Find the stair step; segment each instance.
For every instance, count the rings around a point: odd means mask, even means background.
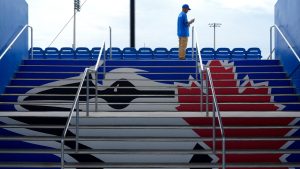
[[[158,150],[130,149],[119,149],[121,150],[113,149],[96,149],[88,150],[80,149],[77,151],[73,149],[72,150],[68,149],[64,150],[66,154],[197,154],[214,155],[215,153],[210,150],[178,150],[174,149],[170,150]],[[248,150],[226,150],[226,154],[233,154],[248,155],[252,154],[256,155],[263,154],[300,154],[300,150],[254,150],[250,149]],[[0,149],[0,154],[60,154],[62,150],[58,149],[6,149]],[[222,150],[216,150],[216,154],[222,154]]]
[[[159,126],[159,125],[154,126],[152,125],[146,126],[148,125],[131,125],[133,126],[127,125],[123,125],[125,126],[119,125],[108,126],[104,125],[84,125],[80,124],[80,129],[210,129],[214,128],[211,126],[178,126],[172,125],[168,126],[164,125]],[[300,126],[260,126],[256,125],[258,126],[224,126],[224,130],[231,129],[237,129],[241,130],[248,129],[300,129]],[[0,125],[0,128],[7,128],[5,129],[14,128],[18,128],[37,129],[62,129],[66,126],[62,125]],[[69,128],[71,129],[75,129],[77,127],[73,125],[72,124]],[[216,129],[218,130],[221,128],[218,126],[216,126]]]
[[[228,96],[225,95],[221,96],[217,96],[218,103],[225,103],[236,102],[240,103],[257,102],[281,103],[281,102],[285,103],[290,102],[299,102],[300,100],[298,94],[297,96],[281,95],[279,96],[273,95],[228,95]],[[135,94],[131,95],[125,94],[111,94],[113,95],[107,94],[103,95],[99,92],[99,97],[104,99],[106,98],[108,99],[119,98],[119,102],[125,99],[129,99],[133,97],[136,98],[146,98],[150,101],[133,101],[130,103],[138,103],[140,102],[145,103],[149,103],[153,102],[150,98],[158,98],[156,99],[164,98],[185,97],[180,99],[180,103],[199,103],[201,100],[201,95],[197,94],[193,95],[180,95],[176,94],[172,95],[164,94]],[[43,102],[43,100],[53,100],[54,103],[56,99],[57,100],[70,100],[70,102],[75,99],[75,95],[66,95],[62,94],[58,95],[52,94],[32,94],[34,95],[28,94],[21,95],[0,95],[0,102],[14,102],[18,101],[19,96],[27,96],[28,101],[33,102],[31,101]],[[213,101],[211,94],[208,98],[208,103]],[[178,100],[171,100],[173,101],[168,101],[168,103],[178,103]],[[206,98],[205,93],[202,98],[203,102],[206,102]],[[81,95],[82,98],[86,97],[85,95]],[[95,97],[94,94],[89,97]]]
[[[217,163],[219,164],[209,163],[109,163],[97,162],[99,163],[91,162],[83,162],[79,163],[65,163],[64,167],[67,168],[151,168],[155,169],[168,168],[221,168],[223,164]],[[294,168],[300,166],[300,163],[282,163],[279,162],[275,163],[228,163],[226,164],[226,168],[284,168],[282,167]],[[6,163],[0,163],[0,167],[11,168],[16,168],[20,167],[24,168],[28,167],[39,168],[58,168],[62,166],[59,162],[35,162],[37,163],[29,162],[8,162]]]
[[[100,137],[94,136],[80,136],[78,141],[123,141],[144,142],[187,142],[208,141],[212,141],[212,137],[121,137],[108,137],[98,136]],[[61,141],[62,137],[60,136],[8,136],[4,137],[0,137],[0,141]],[[226,141],[279,141],[300,141],[300,137],[289,137],[285,136],[283,137],[226,137]],[[67,136],[64,140],[67,141],[74,141],[77,139],[74,137]],[[218,137],[216,137],[216,141],[221,142],[222,142],[222,138]]]

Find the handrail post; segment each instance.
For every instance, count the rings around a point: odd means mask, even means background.
[[[64,140],[62,137],[61,142],[61,169],[64,169]]]
[[[33,27],[29,26],[27,27],[31,29],[31,58],[33,61]]]
[[[98,110],[98,70],[96,70],[95,73],[95,112],[99,111]]]
[[[205,79],[206,85],[206,100],[205,98],[206,104],[206,117],[210,116],[209,115],[208,110],[209,112],[208,102],[209,96],[208,98],[209,94],[209,82],[208,71],[206,71],[206,75]]]
[[[76,107],[76,146],[75,149],[77,153],[78,151],[78,149],[79,145],[78,147],[79,133],[79,100],[81,99],[77,100]]]
[[[273,57],[273,55],[272,57],[273,53],[273,32],[274,26],[271,26],[270,29],[270,58],[272,61]]]
[[[222,139],[222,169],[226,169],[226,144],[225,143],[226,139],[224,136]]]
[[[112,58],[112,30],[111,26],[109,26],[109,30],[110,42],[110,61]]]
[[[198,69],[198,58],[196,57],[195,61],[196,60],[196,70],[195,71],[196,72],[196,79],[198,81],[198,72],[199,72],[199,69]],[[192,48],[194,47],[194,44],[192,45],[193,47]],[[196,48],[197,48],[197,44],[196,44]],[[192,52],[193,52],[193,49],[192,49]],[[194,42],[193,42],[194,43]]]
[[[103,47],[104,49],[103,53],[104,51],[104,55],[103,68],[103,81],[105,79],[106,69],[106,45],[105,42]]]
[[[215,116],[216,112],[215,107],[216,106],[212,105],[212,109],[213,117],[212,122],[213,120],[212,124],[213,122],[213,152],[215,155],[216,151],[216,119],[215,121],[216,114]]]
[[[89,86],[90,78],[89,80],[90,71],[88,70],[86,77],[86,115],[89,116],[89,100],[90,96],[89,98],[90,95],[89,90]]]
[[[192,59],[194,59],[194,25],[192,28]]]

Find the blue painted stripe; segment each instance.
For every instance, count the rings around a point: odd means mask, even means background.
[[[0,162],[60,162],[60,158],[55,155],[49,154],[0,154]]]
[[[275,96],[274,98],[274,102],[299,102],[299,96]]]
[[[74,77],[79,76],[79,72],[78,74],[76,73],[62,74],[64,73],[45,73],[47,74],[43,73],[16,73],[15,76],[15,78],[27,78],[34,79],[38,78],[43,79],[62,79]]]
[[[96,61],[90,60],[24,60],[23,63],[25,65],[74,65],[83,66],[81,65],[86,66],[86,65],[88,66],[92,66],[96,64]]]
[[[282,72],[284,71],[282,67],[278,66],[279,67],[236,67],[236,72]]]
[[[47,66],[21,66],[19,69],[19,71],[26,72],[83,72],[85,68],[86,67],[65,67]],[[187,73],[195,73],[196,71],[197,70],[193,67],[189,68],[182,67],[184,68],[154,68],[148,67],[144,68],[138,67],[131,67],[134,69],[142,70],[142,71],[154,73],[166,72],[170,73],[174,72]],[[111,67],[107,67],[106,70],[108,72],[113,71],[111,70],[115,70],[118,68]],[[103,72],[103,67],[98,68],[98,72]]]
[[[286,73],[251,73],[247,74],[238,74],[238,79],[243,79],[247,76],[249,76],[250,79],[286,79],[287,77]]]
[[[271,94],[296,94],[295,91],[295,89],[293,88],[274,88],[271,90]]]
[[[53,82],[57,81],[55,80],[12,80],[10,84],[12,86],[40,86]]]

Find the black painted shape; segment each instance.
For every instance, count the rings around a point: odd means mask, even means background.
[[[214,160],[207,154],[195,154],[190,161],[190,163],[210,163]],[[197,143],[194,148],[193,150],[204,150],[204,148],[202,146]],[[201,169],[199,168],[193,168],[196,169]],[[212,169],[210,168],[204,168],[207,169]]]
[[[20,122],[31,125],[65,125],[66,123],[67,118],[63,117],[10,117],[13,119]],[[103,162],[102,160],[97,158],[90,154],[68,154],[72,157],[79,162]],[[31,129],[29,130],[37,131],[43,133],[49,134],[57,136],[61,136],[62,135],[63,129]],[[76,142],[74,141],[65,141],[65,145],[72,149],[75,149],[76,146]],[[87,150],[91,149],[91,148],[85,145],[78,143],[79,149],[85,149]],[[75,136],[73,133],[68,130],[67,135],[68,136]],[[58,143],[60,143],[59,140]]]
[[[120,79],[114,83],[108,88],[104,90],[98,90],[98,97],[104,99],[108,104],[108,105],[114,109],[120,110],[125,108],[129,106],[131,102],[135,99],[142,98],[171,98],[175,97],[175,91],[173,90],[161,91],[163,90],[139,90],[135,89],[135,87],[132,83],[125,79]],[[44,110],[53,111],[68,111],[68,108],[59,107],[55,107],[36,105],[38,106],[30,105],[20,105],[30,111],[46,111]],[[55,88],[47,90],[37,93],[38,94],[54,94],[52,95],[58,94],[62,95],[63,94],[76,94],[77,88]],[[64,96],[60,97],[54,96],[50,96],[46,99],[50,101],[52,100],[61,101],[72,101],[76,98],[73,96]],[[44,100],[46,102],[45,97],[37,96],[29,96],[24,99],[24,101],[39,101]],[[89,91],[90,95],[89,99],[95,98],[95,85],[91,80],[89,83],[90,88]],[[78,87],[80,83],[74,83],[72,84],[62,85],[62,87]],[[85,101],[87,96],[80,96],[79,99],[81,101]],[[86,95],[87,92],[84,88],[81,92],[82,95]],[[115,97],[118,95],[125,95],[120,97]],[[86,86],[86,80],[83,85]],[[148,95],[157,95],[155,96],[146,96]],[[170,96],[163,96],[165,95],[172,95]],[[102,96],[107,95],[109,96]],[[89,78],[92,79],[92,77]]]

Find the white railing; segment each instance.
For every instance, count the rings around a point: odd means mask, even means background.
[[[92,68],[86,68],[81,77],[81,79],[80,84],[78,89],[71,109],[66,123],[64,128],[61,140],[61,168],[63,169],[64,167],[64,144],[67,132],[69,128],[72,117],[76,107],[76,151],[78,151],[79,130],[79,112],[80,94],[82,90],[85,79],[86,81],[86,85],[87,83],[86,90],[89,91],[89,81],[90,83],[89,77],[88,79],[90,73],[95,73],[95,91],[96,95],[95,97],[97,98],[97,94],[98,88],[97,90],[98,77],[97,79],[98,73],[98,69],[100,65],[100,62],[103,51],[106,51],[105,50],[105,42],[104,40],[103,45],[99,53],[96,65]],[[89,96],[89,92],[87,93],[86,102],[87,110],[87,114],[88,116]],[[94,101],[97,103],[97,99]],[[105,53],[105,52],[104,53],[104,58],[105,58]],[[105,59],[104,60],[104,61],[103,65],[105,63]],[[96,104],[95,104],[96,106],[98,105]]]
[[[219,124],[221,133],[222,141],[222,169],[226,169],[226,141],[223,123],[222,121],[222,117],[219,110],[218,103],[214,88],[213,81],[210,70],[209,68],[204,69],[203,62],[200,49],[199,42],[197,38],[198,36],[194,26],[192,28],[192,48],[194,48],[194,42],[195,44],[197,54],[196,59],[196,72],[197,70],[196,77],[197,81],[198,79],[198,72],[200,72],[201,88],[200,103],[201,111],[202,113],[203,107],[203,99],[204,85],[203,81],[204,77],[204,73],[206,73],[206,112],[208,117],[209,105],[209,86],[211,89],[212,96],[212,100],[213,128],[213,145],[212,150],[213,148],[213,153],[216,154],[216,122],[215,117],[216,119],[216,114],[217,112],[217,117]],[[191,51],[194,52],[194,49]],[[199,62],[199,67],[198,64],[198,60]],[[200,66],[200,71],[199,69]]]
[[[19,32],[8,46],[6,47],[4,51],[0,56],[0,60],[4,57],[7,52],[11,49],[14,44],[26,29],[30,29],[31,31],[31,59],[33,59],[33,28],[31,26],[27,25],[25,25]]]
[[[286,37],[278,26],[276,24],[270,27],[270,53],[269,58],[272,59],[274,58],[272,57],[275,50],[275,48],[273,48],[273,31],[274,29],[278,31],[281,36],[284,40],[285,42],[291,50],[292,52],[299,62],[300,62],[300,58],[298,54],[296,52],[289,41],[288,41]]]

